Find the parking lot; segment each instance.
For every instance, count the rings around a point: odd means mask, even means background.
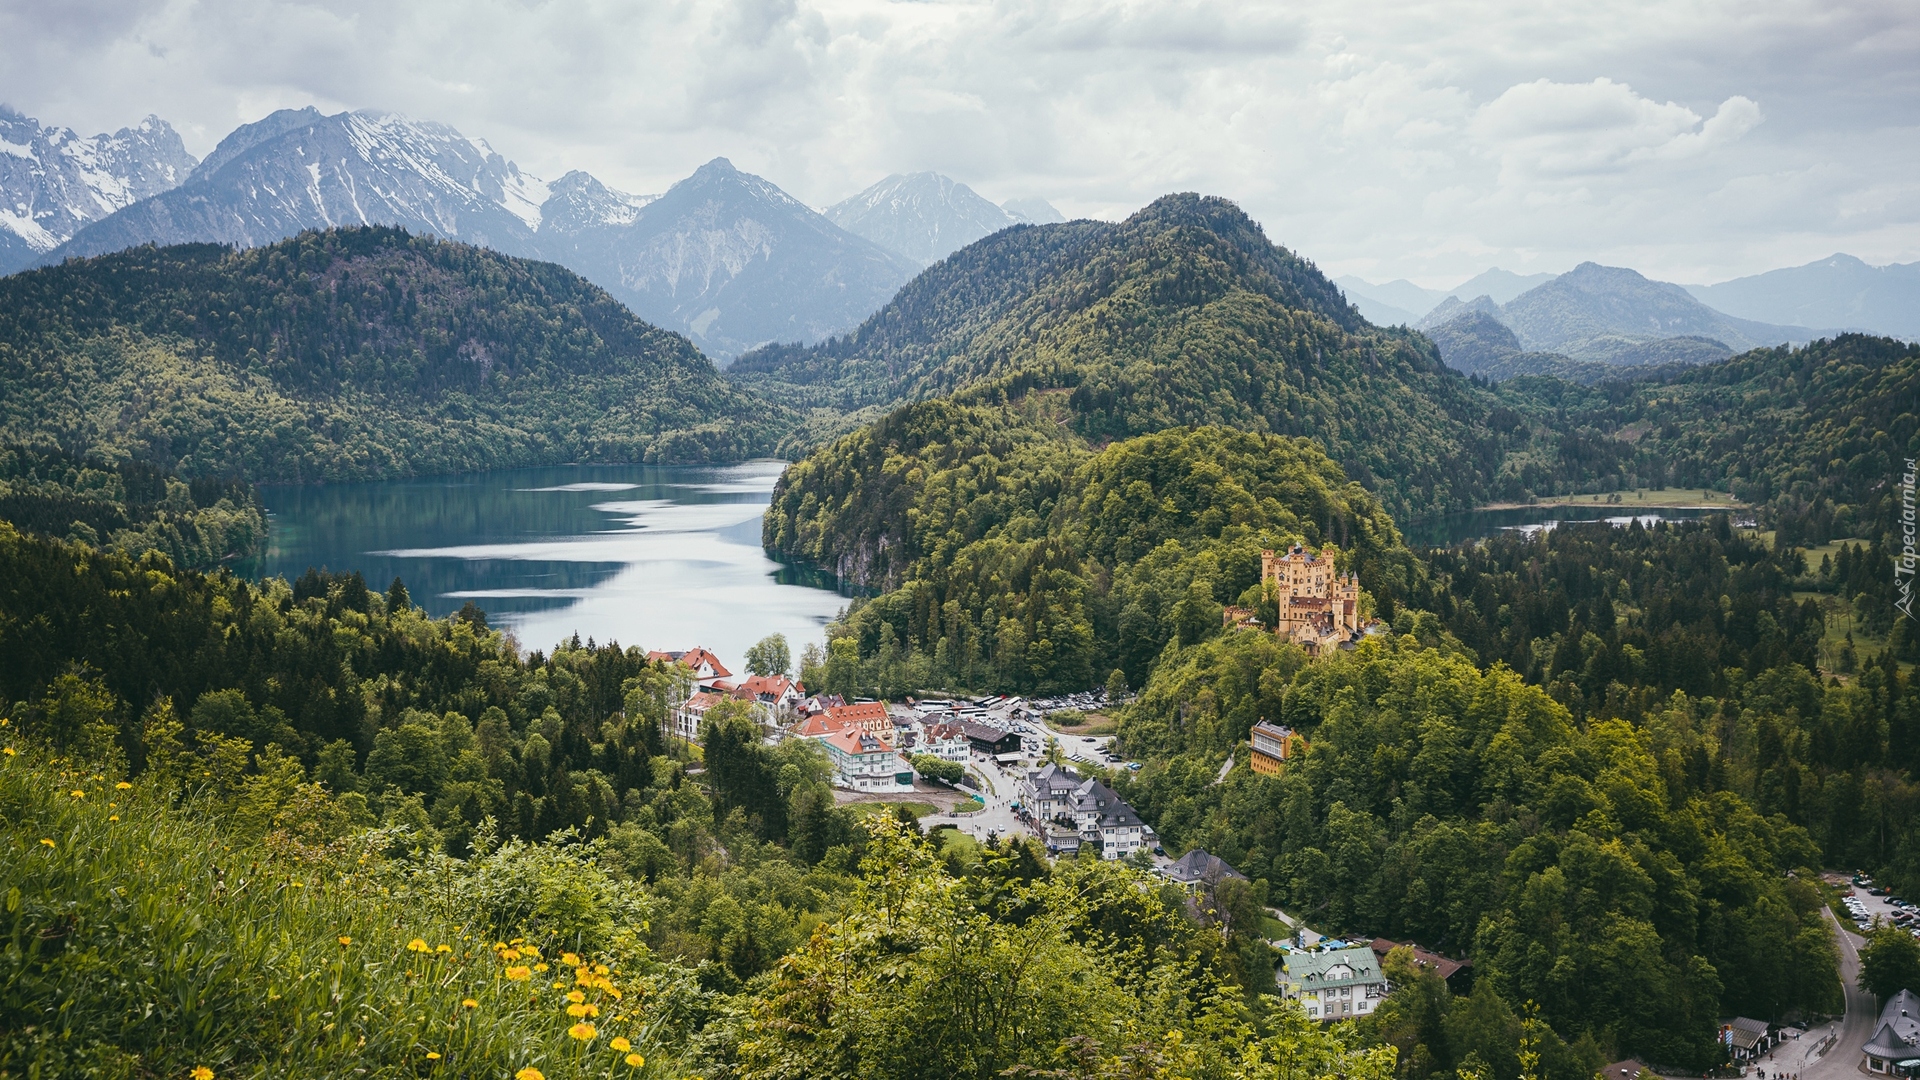
[[[1877,888],[1868,878],[1858,878],[1842,884],[1843,889],[1851,888],[1852,895],[1843,896],[1843,908],[1853,915],[1854,927],[1863,934],[1879,923],[1896,925],[1910,930],[1920,937],[1920,911],[1916,911],[1906,899],[1889,895],[1874,895],[1873,890]]]

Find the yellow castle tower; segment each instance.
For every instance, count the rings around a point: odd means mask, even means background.
[[[1359,588],[1355,574],[1340,575],[1334,567],[1338,549],[1329,543],[1313,554],[1297,543],[1281,555],[1269,550],[1262,552],[1262,579],[1275,585],[1278,615],[1275,633],[1300,644],[1312,655],[1318,655],[1352,638],[1360,631]]]

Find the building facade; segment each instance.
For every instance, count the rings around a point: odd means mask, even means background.
[[[1288,952],[1276,973],[1276,980],[1284,997],[1301,1002],[1309,1018],[1323,1022],[1357,1017],[1375,1012],[1389,992],[1378,957],[1369,946],[1360,945],[1335,949]]]
[[[844,728],[819,738],[833,764],[836,786],[863,792],[893,792],[913,790],[913,771],[890,745],[875,737],[850,728]]]
[[[1252,727],[1250,735],[1251,752],[1249,766],[1254,772],[1265,775],[1278,775],[1290,753],[1290,744],[1293,734],[1292,729],[1262,721]]]
[[[1269,550],[1262,553],[1262,581],[1273,585],[1277,605],[1276,634],[1299,644],[1311,655],[1319,655],[1357,637],[1361,628],[1359,604],[1360,592],[1355,574],[1340,575],[1335,568],[1337,549],[1329,543],[1313,554],[1297,543],[1281,555]]]

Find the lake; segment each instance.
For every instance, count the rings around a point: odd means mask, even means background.
[[[1636,507],[1631,502],[1618,504],[1549,505],[1468,511],[1409,523],[1400,528],[1408,546],[1447,546],[1509,530],[1533,532],[1551,528],[1563,523],[1606,521],[1622,526],[1637,518],[1644,526],[1660,521],[1696,520],[1713,514],[1729,512],[1727,508],[1707,507]],[[1750,517],[1750,510],[1736,518]]]
[[[707,646],[738,672],[748,645],[775,631],[788,636],[796,663],[804,644],[823,642],[823,627],[846,603],[831,575],[775,563],[761,549],[761,517],[785,463],[771,461],[719,467],[583,466],[525,469],[396,481],[261,489],[270,516],[269,546],[258,572],[294,578],[311,566],[363,574],[371,588],[384,591],[396,576],[405,581],[413,601],[438,618],[472,602],[487,611],[491,625],[512,630],[526,649],[548,650],[571,634],[657,650]]]

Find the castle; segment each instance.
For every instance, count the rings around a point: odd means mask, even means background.
[[[1359,606],[1359,588],[1355,574],[1340,575],[1335,569],[1336,548],[1331,543],[1312,556],[1298,543],[1281,555],[1269,550],[1262,552],[1262,581],[1275,584],[1278,616],[1274,632],[1303,646],[1310,655],[1321,655],[1356,637],[1362,628]]]

